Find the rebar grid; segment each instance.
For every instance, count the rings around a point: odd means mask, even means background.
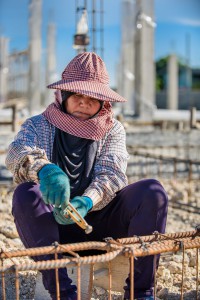
[[[169,252],[174,252],[181,251],[183,256],[182,263],[182,269],[181,294],[180,299],[183,300],[183,288],[185,253],[185,249],[196,249],[196,298],[197,300],[199,290],[198,288],[199,268],[198,264],[199,260],[200,236],[200,226],[198,226],[195,231],[162,234],[155,232],[149,236],[137,236],[115,240],[111,238],[105,239],[105,242],[87,242],[61,245],[56,242],[52,246],[19,250],[6,251],[1,249],[0,257],[2,263],[0,269],[2,280],[2,299],[6,300],[5,283],[5,273],[15,273],[16,300],[18,300],[20,287],[19,278],[19,272],[21,271],[42,270],[55,269],[56,279],[56,285],[57,299],[60,299],[58,275],[58,268],[73,266],[77,267],[77,280],[78,300],[81,300],[81,267],[88,263],[93,271],[94,264],[100,262],[108,262],[109,270],[109,299],[111,299],[112,283],[112,275],[110,263],[113,259],[119,256],[123,256],[129,260],[130,272],[130,280],[131,284],[130,289],[130,299],[134,300],[134,259],[138,257],[153,255]],[[54,260],[24,263],[22,264],[14,262],[13,258],[18,257],[44,255],[48,254],[54,254]],[[75,251],[90,250],[94,249],[101,250],[107,252],[99,255],[87,256],[80,257]],[[11,259],[12,264],[9,266],[3,266],[4,259],[7,258]],[[58,260],[58,253],[65,253],[65,255],[72,255]],[[154,286],[154,295],[156,298],[156,277],[155,275]],[[156,265],[154,260],[154,270],[156,275]],[[90,282],[90,290],[92,286]]]
[[[156,173],[159,177],[164,178],[164,175],[167,173],[166,166],[167,165],[172,167],[172,170],[168,170],[170,177],[173,176],[173,178],[178,178],[178,174],[181,173],[181,170],[178,170],[178,165],[182,165],[181,164],[185,166],[185,177],[189,181],[196,179],[199,179],[200,175],[200,170],[199,172],[200,164],[200,160],[189,159],[176,157],[176,156],[165,155],[150,153],[144,151],[138,150],[134,150],[129,147],[129,154],[133,156],[134,160],[136,157],[137,159],[142,158],[143,162],[139,161],[138,164],[140,166],[141,172],[144,176],[143,172],[144,173],[143,167],[145,166],[145,173],[147,177],[152,175]],[[198,168],[197,174],[199,178],[194,178],[195,171],[194,167]],[[129,162],[128,166],[130,167],[133,163]],[[163,167],[162,169],[162,166],[165,162],[165,168]],[[151,166],[153,166],[153,169],[151,169]],[[142,174],[137,174],[140,175]]]

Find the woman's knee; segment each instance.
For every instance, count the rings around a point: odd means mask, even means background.
[[[40,199],[41,195],[39,189],[39,185],[33,182],[26,182],[17,186],[17,187],[14,192],[13,197],[13,206],[25,206],[35,201],[35,199],[39,197]]]
[[[133,199],[131,201],[135,202],[139,205],[146,204],[147,202],[148,207],[153,206],[159,207],[162,206],[167,206],[168,202],[168,199],[167,194],[164,188],[160,182],[158,180],[154,179],[142,179],[128,186],[127,189],[128,194],[127,194],[129,199]]]
[[[145,180],[144,181],[144,200],[148,202],[149,205],[155,205],[158,207],[160,207],[167,206],[168,202],[168,197],[166,192],[163,186],[158,180],[154,179],[147,179]]]

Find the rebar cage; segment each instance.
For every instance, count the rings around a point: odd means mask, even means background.
[[[20,300],[20,284],[22,281],[20,278],[21,273],[29,271],[37,271],[42,270],[55,269],[57,299],[60,299],[58,272],[58,268],[69,267],[74,267],[77,271],[77,276],[76,280],[78,300],[83,300],[81,293],[81,270],[88,266],[90,269],[90,280],[87,293],[87,299],[91,299],[91,293],[94,280],[94,268],[96,264],[106,262],[108,267],[108,300],[112,299],[113,282],[112,273],[111,262],[115,259],[122,257],[129,262],[130,282],[131,282],[130,291],[130,299],[134,300],[134,260],[138,258],[150,255],[154,255],[156,261],[156,254],[173,253],[180,252],[182,255],[181,287],[180,288],[180,299],[184,298],[184,274],[185,254],[188,249],[194,249],[196,260],[196,300],[199,299],[199,259],[200,237],[200,226],[197,226],[196,231],[162,234],[155,232],[149,236],[137,236],[115,240],[108,238],[103,242],[88,242],[62,245],[55,242],[52,246],[8,251],[1,249],[1,265],[0,269],[1,275],[1,299],[6,300],[6,285],[10,284],[10,279],[7,283],[6,277],[12,274],[15,282],[15,299]],[[44,260],[36,262],[29,260],[22,263],[15,258],[20,258],[30,256],[46,255],[53,254],[55,259],[47,261]],[[101,250],[103,254],[84,256],[80,256],[77,252],[83,250]],[[156,268],[155,272],[154,287],[154,296],[156,299],[157,283]],[[58,253],[65,253],[64,258],[58,259]],[[154,263],[155,268],[156,264]]]

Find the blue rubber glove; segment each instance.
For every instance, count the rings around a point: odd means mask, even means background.
[[[70,196],[70,185],[68,177],[57,165],[53,164],[47,164],[38,172],[38,176],[40,181],[40,188],[44,202],[48,204],[54,205],[56,207],[60,207],[64,210],[67,206],[69,202]]]
[[[70,202],[78,212],[83,218],[87,215],[88,211],[93,207],[93,203],[91,199],[89,197],[83,196],[75,196]],[[68,218],[65,217],[66,213],[67,215],[65,208],[63,211],[61,208],[57,208],[55,207],[53,211],[54,217],[58,224],[65,225],[73,224],[74,222],[70,217]]]

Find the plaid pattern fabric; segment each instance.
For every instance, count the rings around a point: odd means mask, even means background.
[[[58,81],[47,86],[49,88],[54,89],[65,90],[82,94],[96,98],[103,101],[118,102],[126,102],[127,100],[114,91],[109,87],[109,76],[104,63],[102,59],[96,54],[92,52],[85,52],[76,56],[66,67],[62,74],[62,80]]]
[[[35,116],[25,121],[15,139],[9,146],[6,162],[7,168],[13,173],[15,183],[17,184],[28,181],[33,181],[38,182],[37,173],[42,166],[51,162],[52,159],[53,145],[55,133],[55,127],[42,115]],[[84,195],[90,197],[92,200],[94,205],[93,210],[99,210],[108,204],[114,197],[117,192],[127,185],[127,178],[125,174],[127,165],[128,154],[126,150],[125,133],[123,126],[118,121],[114,120],[113,126],[98,143],[97,157],[95,163],[92,181],[89,187],[85,190]]]
[[[95,118],[93,118],[86,120],[81,120],[63,112],[61,108],[62,99],[60,90],[55,92],[56,98],[55,102],[49,105],[43,114],[48,121],[56,127],[62,130],[78,137],[95,140],[99,140],[103,138],[106,133],[112,128],[113,124],[113,115],[112,108],[109,102],[105,102],[104,106]]]

